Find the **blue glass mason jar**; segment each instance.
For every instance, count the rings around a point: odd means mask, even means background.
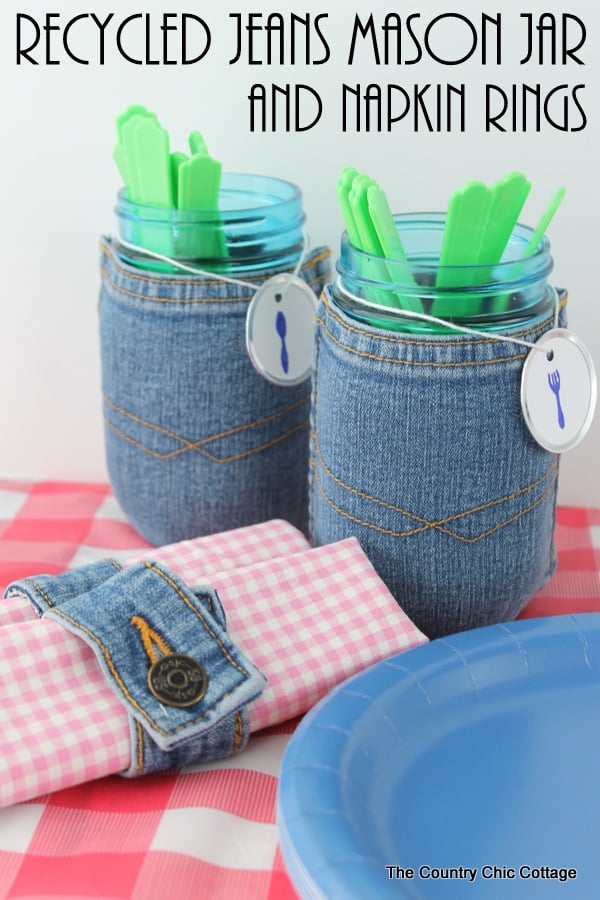
[[[303,232],[305,221],[302,192],[298,186],[278,178],[256,174],[222,173],[218,209],[205,211],[152,206],[130,201],[123,189],[119,194],[116,209],[120,238],[128,243],[203,269],[244,278],[252,273],[293,269],[303,249]],[[181,271],[167,262],[154,259],[121,244],[119,251],[124,260],[134,265],[161,271]]]
[[[528,346],[554,326],[558,303],[560,324],[564,324],[566,297],[547,282],[553,267],[550,246],[545,237],[531,256],[523,255],[532,233],[524,224],[516,227],[500,265],[444,268],[438,265],[444,215],[418,214],[395,217],[408,261],[396,262],[360,252],[342,236],[336,283],[325,289],[318,307],[312,394],[310,462],[310,534],[316,545],[355,535],[401,606],[430,638],[514,618],[554,571],[556,560],[553,538],[559,457],[539,446],[531,435],[521,412],[520,381]]]
[[[107,467],[114,492],[128,519],[147,540],[158,545],[238,527],[273,518],[282,518],[307,531],[308,422],[310,401],[310,379],[290,387],[269,383],[254,369],[245,347],[245,317],[256,288],[274,274],[291,271],[302,260],[299,274],[318,296],[329,274],[329,251],[325,248],[305,252],[303,195],[297,186],[268,176],[223,174],[218,210],[205,213],[152,207],[130,202],[122,192],[116,205],[120,236],[101,240],[100,336]],[[169,259],[203,270],[203,274],[181,271]]]
[[[447,332],[448,328],[439,323],[410,317],[414,313],[422,313],[466,327],[503,330],[551,310],[554,303],[554,292],[547,282],[554,265],[549,242],[544,236],[533,254],[524,256],[533,232],[524,224],[517,224],[509,240],[501,262],[494,265],[484,264],[473,266],[439,266],[445,223],[444,213],[396,215],[394,220],[406,254],[406,261],[384,259],[364,252],[350,244],[346,234],[342,235],[339,259],[337,263],[338,287],[333,289],[337,304],[352,316],[368,322],[375,318],[392,330],[422,333]],[[384,308],[375,311],[370,304]]]

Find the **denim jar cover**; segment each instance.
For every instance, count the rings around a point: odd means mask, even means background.
[[[355,534],[383,580],[417,626],[430,638],[514,618],[556,568],[553,538],[559,457],[538,446],[524,422],[520,404],[520,379],[527,348],[513,342],[456,332],[438,325],[405,319],[382,308],[382,315],[361,307],[361,297],[381,304],[382,292],[389,288],[370,278],[343,236],[338,285],[325,289],[317,313],[311,421],[310,533],[317,546]],[[554,325],[556,294],[545,282],[553,264],[545,238],[534,258],[497,274],[496,296],[511,295],[500,317],[478,315],[486,306],[468,291],[463,323],[533,343]],[[519,225],[515,257],[530,231]],[[565,292],[560,292],[560,324],[564,324]],[[480,293],[495,293],[482,283]]]
[[[283,517],[301,530],[307,531],[308,424],[311,380],[291,387],[277,386],[265,380],[252,366],[245,347],[245,317],[253,289],[221,280],[219,272],[259,286],[276,272],[292,271],[302,251],[303,216],[300,190],[279,180],[248,176],[245,191],[235,185],[225,192],[229,208],[237,202],[258,205],[258,210],[224,210],[215,228],[222,229],[222,241],[230,243],[229,260],[193,260],[197,268],[215,270],[215,275],[183,275],[167,265],[140,260],[114,240],[102,240],[100,327],[107,464],[113,490],[129,520],[146,539],[158,545]],[[329,251],[323,248],[309,253],[299,273],[318,296],[329,273]],[[121,210],[121,237],[132,243],[137,234]],[[149,223],[144,220],[139,236],[152,239]],[[184,233],[183,247],[189,251],[192,237]]]

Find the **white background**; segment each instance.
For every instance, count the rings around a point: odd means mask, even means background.
[[[328,243],[336,250],[342,225],[333,187],[340,169],[349,164],[375,177],[385,189],[395,211],[444,209],[450,192],[475,177],[490,183],[512,170],[521,169],[534,184],[522,218],[532,225],[559,184],[567,188],[566,199],[549,231],[555,260],[554,284],[570,288],[570,325],[586,342],[598,367],[600,356],[598,270],[600,251],[597,224],[599,146],[598,5],[590,3],[561,4],[548,0],[518,4],[360,2],[281,2],[271,5],[193,2],[181,6],[148,0],[154,51],[160,51],[162,14],[185,11],[205,18],[213,40],[205,60],[195,65],[131,65],[119,57],[114,45],[115,26],[107,25],[105,64],[98,63],[98,28],[85,19],[71,29],[74,52],[93,61],[87,67],[71,62],[62,48],[60,32],[52,35],[51,55],[60,65],[16,65],[16,14],[25,11],[42,23],[47,12],[61,13],[52,23],[63,26],[75,15],[93,11],[102,21],[115,7],[73,2],[48,5],[32,0],[27,7],[4,2],[0,14],[0,72],[3,88],[0,166],[2,293],[0,300],[0,419],[2,426],[0,476],[106,480],[101,413],[97,315],[99,234],[115,231],[113,207],[120,181],[112,159],[115,116],[134,101],[153,109],[171,134],[173,149],[186,149],[187,133],[197,127],[226,170],[260,172],[292,180],[303,188],[312,245]],[[376,65],[366,45],[351,68],[347,65],[353,19],[372,11],[379,26],[387,12],[422,14],[413,24],[419,34],[436,15],[459,11],[479,26],[482,13],[502,15],[502,65],[482,65],[480,49],[462,66],[444,66],[425,59],[416,65]],[[341,84],[467,84],[467,132],[432,133],[402,122],[389,132],[341,133]],[[258,12],[329,14],[320,24],[332,52],[326,65],[303,65],[304,44],[298,44],[296,65],[249,65],[247,61],[230,64],[235,48],[233,13]],[[514,82],[551,88],[558,84],[587,85],[579,95],[589,121],[584,131],[563,133],[542,121],[539,133],[532,121],[527,132],[485,132],[483,94],[486,82],[509,87]],[[323,96],[323,114],[315,128],[302,133],[250,133],[248,92],[255,82],[309,84]],[[549,42],[543,66],[518,64],[526,49],[526,27],[519,13],[577,14],[587,26],[587,43],[578,53],[586,64],[551,65]],[[597,416],[587,440],[562,458],[560,502],[600,506],[600,480],[596,478],[600,430]],[[468,30],[448,21],[431,34],[435,53],[457,59],[470,42]],[[115,23],[140,8],[126,5],[113,14]],[[258,35],[255,54],[266,59],[265,35]],[[322,59],[323,49],[313,31],[313,58]],[[572,125],[580,125],[580,114],[571,106]],[[406,43],[406,59],[414,57],[414,46]],[[133,27],[127,44],[134,52]]]

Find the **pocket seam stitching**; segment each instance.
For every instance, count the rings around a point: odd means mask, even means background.
[[[116,260],[108,257],[107,253],[103,251],[103,257],[105,261],[101,266],[101,272],[114,289],[132,298],[161,303],[185,304],[232,303],[250,300],[254,294],[220,298],[197,297],[180,299],[160,296],[156,297],[132,290],[120,285],[109,270],[109,264],[124,276],[164,286],[175,285],[195,285],[203,288],[217,285],[221,286],[225,283],[221,280],[201,281],[164,279],[133,275],[120,268]],[[315,269],[317,264],[330,256],[330,251],[325,251],[317,257],[308,261],[300,271]],[[310,287],[325,280],[326,272],[317,272],[309,278],[303,278]],[[265,279],[258,276],[248,276],[248,280],[257,279],[257,288]]]
[[[112,402],[106,393],[102,392],[103,399],[109,408],[140,424],[181,442],[187,446],[183,449],[193,449],[239,432],[249,430],[286,415],[310,401],[310,394],[305,395],[298,400],[284,408],[268,415],[242,425],[235,426],[207,437],[193,441],[139,416]]]
[[[558,457],[553,457],[544,473],[537,479],[528,485],[513,492],[487,502],[436,521],[432,521],[367,493],[346,483],[337,476],[333,472],[325,462],[320,447],[317,434],[313,432],[311,436],[315,450],[325,474],[333,480],[339,487],[363,499],[423,523],[423,527],[405,533],[406,535],[418,533],[426,530],[435,529],[454,537],[465,540],[470,540],[442,526],[449,522],[465,518],[473,514],[515,499],[533,490],[541,484],[558,469]]]
[[[450,368],[462,368],[488,366],[493,364],[508,363],[524,359],[529,351],[519,353],[506,357],[499,357],[486,360],[459,361],[447,362],[421,361],[381,356],[370,352],[358,350],[345,344],[331,332],[323,318],[318,318],[317,322],[336,345],[347,352],[367,359],[411,367]],[[456,342],[452,347],[461,346],[469,342]],[[412,343],[399,341],[399,343]],[[433,342],[428,346],[434,346]]]
[[[163,284],[178,285],[182,284],[191,285],[200,283],[196,279],[180,277],[168,279],[160,277],[147,275],[143,272],[132,274],[119,263],[114,250],[110,245],[100,242],[100,248],[102,257],[114,265],[115,269],[125,276],[156,284]],[[332,253],[331,249],[325,247],[316,255],[309,254],[301,269],[315,267],[323,261],[330,258]],[[200,282],[204,285],[220,285],[224,282],[216,277],[214,280],[207,280]],[[250,274],[246,280],[261,282],[263,276]]]
[[[199,446],[200,442],[193,444],[186,441],[187,445],[166,453],[162,453],[152,449],[127,434],[110,421],[104,413],[104,422],[117,436],[144,452],[157,459],[167,461],[188,452],[192,451],[217,464],[228,464],[259,453],[292,436],[296,433],[308,427],[309,420],[305,419],[287,431],[271,439],[256,447],[225,457],[218,457]],[[211,438],[203,440],[214,440]]]
[[[558,474],[558,464],[554,462],[554,470],[548,486],[541,495],[526,508],[479,534],[470,538],[444,528],[437,523],[433,522],[409,531],[401,532],[370,523],[348,512],[337,505],[326,493],[317,471],[317,466],[313,464],[313,475],[323,498],[331,508],[341,515],[358,524],[393,537],[404,538],[430,530],[436,530],[450,537],[468,544],[476,543],[515,521],[532,511],[548,497],[556,482]],[[439,520],[442,522],[468,515],[470,513],[462,513],[445,520]],[[420,517],[415,514],[405,513],[419,521]],[[551,464],[544,477],[548,475],[552,468]],[[494,503],[513,498],[509,496],[501,501],[494,501]],[[532,489],[532,488],[524,489],[517,494]]]

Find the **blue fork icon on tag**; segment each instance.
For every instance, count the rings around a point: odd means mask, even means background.
[[[561,429],[564,429],[565,425],[565,419],[560,398],[560,388],[561,384],[560,379],[560,374],[558,370],[548,373],[548,383],[550,388],[554,394],[556,399],[558,424]]]

